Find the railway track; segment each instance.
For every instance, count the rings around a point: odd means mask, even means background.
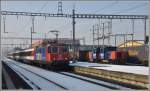
[[[122,89],[127,90],[131,90],[131,88],[126,87],[119,85],[114,84],[107,82],[102,81],[90,78],[83,76],[72,73],[68,72],[57,72],[57,73],[68,76],[74,78],[88,82],[101,86],[112,89],[117,90],[121,90]]]
[[[3,81],[2,85],[2,89],[32,89],[31,86],[28,85],[18,74],[14,71],[6,64],[2,61],[2,78],[3,76],[2,83]]]
[[[33,77],[37,79],[44,79],[42,80],[45,82],[43,82],[40,80],[40,82],[46,85],[49,83],[51,83],[51,84],[47,86],[49,86],[53,84],[54,86],[55,84],[55,89],[71,90],[77,89],[81,90],[85,90],[86,87],[86,89],[90,88],[89,89],[93,88],[100,89],[104,89],[111,90],[109,89],[119,90],[123,89],[125,90],[129,90],[130,88],[125,87],[121,86],[106,82],[90,78],[78,75],[68,72],[55,72],[47,70],[36,67],[31,66],[26,64],[24,64],[17,62],[9,62],[11,61],[5,63],[9,64],[8,65],[25,80],[26,80],[27,83],[31,85],[33,89],[43,89],[43,88],[47,90],[48,89],[52,89],[50,88],[45,88],[40,85],[42,84],[38,84],[38,80],[37,83],[35,80],[31,79]],[[28,74],[28,76],[26,75],[27,73],[30,74],[30,77]],[[46,73],[42,73],[45,71],[46,71]],[[84,84],[85,84],[83,87],[82,85]],[[40,73],[39,70],[39,68],[40,69]],[[50,74],[50,75],[48,74],[49,72]],[[81,86],[80,83],[82,84]],[[87,86],[85,85],[87,84]],[[31,75],[32,74],[32,77]]]
[[[21,77],[34,89],[39,89],[37,90],[46,89],[42,87],[41,84],[39,84],[29,78],[30,77],[25,76],[25,74],[24,74],[18,70],[14,69],[17,67],[22,68],[20,69],[24,69],[21,71],[25,70],[24,71],[28,72],[33,75],[34,78],[37,77],[36,79],[40,79],[41,82],[44,83],[42,82],[47,82],[52,83],[51,86],[53,84],[63,90],[69,90],[67,88],[59,84],[54,82],[54,81],[47,79],[47,78],[40,75],[25,68],[13,63],[9,63],[11,64],[6,64],[13,70]]]

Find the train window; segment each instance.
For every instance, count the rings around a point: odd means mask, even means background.
[[[36,49],[36,53],[41,53],[41,48],[39,47],[37,48]]]
[[[39,51],[37,47],[36,49],[36,53],[39,53]]]
[[[24,56],[24,53],[22,52],[20,52],[20,56]]]
[[[31,51],[29,51],[28,53],[27,51],[27,56],[31,56]]]
[[[57,53],[58,52],[58,48],[56,47],[51,47],[51,53]]]
[[[93,53],[96,53],[96,49],[95,50],[94,48]]]
[[[51,53],[51,47],[49,45],[48,49],[48,53]]]
[[[42,53],[42,48],[40,46],[39,51],[39,53]]]
[[[41,49],[41,53],[44,55],[46,51],[46,50],[43,46]]]
[[[22,52],[22,55],[25,56],[26,56],[26,52]]]
[[[21,52],[17,52],[16,55],[17,56],[19,56],[19,53]]]
[[[66,47],[62,47],[62,52],[68,52],[68,48]]]

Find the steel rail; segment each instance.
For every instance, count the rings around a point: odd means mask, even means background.
[[[12,64],[17,66],[27,71],[40,77],[44,79],[45,80],[49,81],[49,82],[54,84],[65,90],[69,90],[67,88],[51,80],[49,80],[49,79],[38,74],[27,69],[23,67],[21,67],[21,66],[14,63],[12,63]]]

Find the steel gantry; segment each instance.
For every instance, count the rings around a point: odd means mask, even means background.
[[[37,13],[25,12],[21,12],[5,11],[0,11],[0,14],[3,15],[14,15],[21,16],[19,15],[24,16],[42,16],[46,18],[47,17],[59,17],[72,18],[73,34],[73,49],[74,53],[73,58],[74,60],[76,56],[75,52],[76,52],[75,48],[76,50],[75,45],[75,20],[76,18],[81,19],[135,19],[133,20],[138,19],[144,19],[146,21],[147,18],[148,20],[148,16],[146,15],[112,15],[96,14],[76,14],[74,9],[73,8],[72,14],[61,14],[63,13],[59,14],[58,12],[58,14],[42,13]],[[145,27],[145,31],[144,31],[146,34],[146,29]],[[34,22],[33,20],[32,22]],[[146,27],[146,24],[145,26]]]
[[[119,36],[123,36],[124,38],[124,44],[126,41],[126,36],[131,36],[132,38],[132,40],[133,41],[133,35],[135,34],[132,33],[128,33],[130,34],[112,34],[105,36],[104,33],[101,37],[95,38],[98,39],[103,39],[103,46],[104,44],[104,39],[106,39],[110,38],[111,35],[113,37],[114,35],[115,39],[115,47],[116,45],[116,39],[117,41],[116,37]],[[132,47],[133,46],[133,42],[132,43]],[[124,47],[126,46],[125,44]]]
[[[66,17],[73,18],[74,15],[74,18],[82,18],[82,19],[84,18],[87,19],[85,18],[92,19],[96,18],[101,19],[146,19],[149,17],[146,15],[111,15],[97,14],[75,14],[75,12],[73,16],[73,14],[57,14],[43,13],[38,13],[24,12],[20,12],[6,11],[1,11],[1,15],[15,15],[20,16],[18,15],[27,16],[37,16],[52,17]]]

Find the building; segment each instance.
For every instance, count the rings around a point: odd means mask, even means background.
[[[131,40],[128,41],[119,45],[118,48],[131,47],[135,47],[144,45],[144,41],[134,40],[133,41]]]

